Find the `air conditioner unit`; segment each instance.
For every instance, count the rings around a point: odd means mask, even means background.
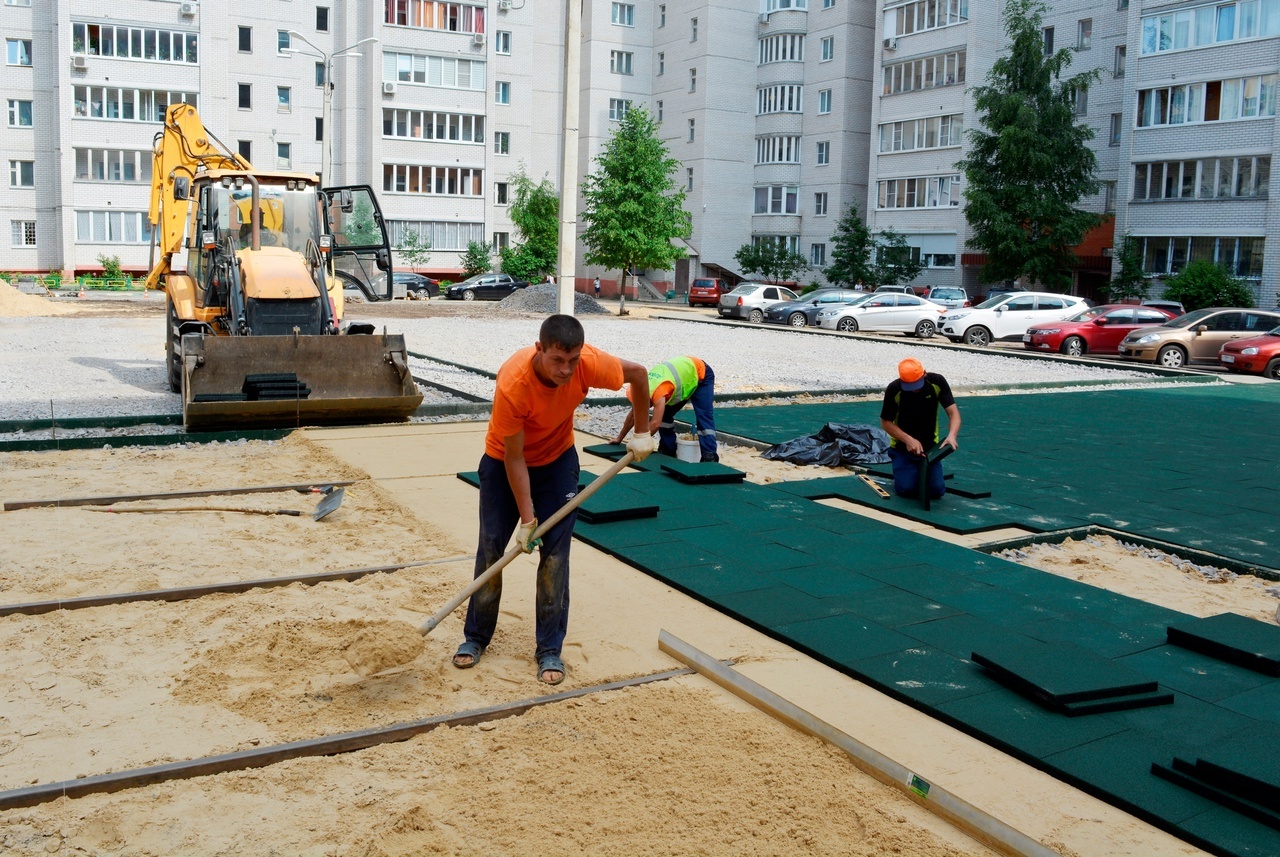
[[[197,10],[197,4],[188,2],[180,4],[180,14],[184,17],[195,17]]]
[[[760,13],[758,17],[759,24],[763,25],[767,25],[769,22],[769,13]]]
[[[483,33],[474,33],[472,37],[472,44],[475,46],[483,46],[485,42],[485,37]]]
[[[87,57],[84,55],[73,55],[71,59],[71,67],[76,70],[87,70]]]
[[[892,37],[883,39],[883,46],[884,50],[892,51],[897,49],[898,43],[898,39],[895,37]]]
[[[498,0],[497,5],[497,9],[500,11],[507,11],[511,9],[512,5],[511,0]]]
[[[397,88],[396,82],[387,81],[383,82],[382,89],[384,95],[394,95]]]

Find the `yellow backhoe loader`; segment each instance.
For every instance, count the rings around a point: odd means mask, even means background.
[[[407,366],[407,352],[403,335],[375,334],[372,324],[343,324],[343,288],[338,273],[367,283],[381,280],[391,289],[390,250],[377,198],[367,185],[321,189],[314,174],[258,171],[206,131],[196,109],[183,103],[168,107],[163,130],[156,134],[149,219],[152,225],[151,268],[145,286],[166,292],[168,382],[172,390],[182,393],[184,425],[190,430],[405,420],[423,400]]]

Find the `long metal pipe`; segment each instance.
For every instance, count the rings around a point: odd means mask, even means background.
[[[557,313],[573,315],[574,311],[574,297],[576,278],[577,232],[577,208],[580,107],[580,71],[582,0],[566,0],[566,16],[564,58],[562,154],[560,200],[560,213],[557,298]]]

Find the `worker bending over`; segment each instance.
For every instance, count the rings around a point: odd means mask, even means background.
[[[698,438],[702,463],[719,461],[713,408],[715,375],[710,365],[695,357],[681,356],[654,366],[648,373],[649,396],[653,406],[653,414],[648,426],[659,426],[659,451],[672,457],[676,455],[675,415],[688,403],[692,406],[696,422],[695,433]],[[634,417],[629,413],[620,432],[612,442],[616,444],[620,443],[634,425]]]
[[[638,462],[648,456],[656,446],[648,430],[648,377],[642,365],[618,358],[584,343],[583,325],[573,316],[558,314],[544,320],[537,343],[517,352],[500,367],[480,468],[479,543],[475,563],[476,578],[502,557],[513,532],[525,554],[541,546],[536,582],[536,656],[538,680],[555,686],[565,679],[565,666],[560,656],[566,634],[569,603],[569,555],[576,509],[538,539],[533,538],[539,519],[547,519],[578,493],[579,464],[574,441],[573,413],[592,387],[617,390],[628,384],[636,424],[644,427],[627,446]],[[464,628],[465,639],[452,659],[460,670],[476,666],[493,637],[498,619],[502,585],[501,575],[496,575],[470,597]]]
[[[899,363],[899,378],[889,383],[885,391],[881,415],[881,427],[892,437],[889,453],[892,463],[895,492],[902,496],[919,497],[919,482],[922,458],[936,447],[944,444],[958,450],[957,437],[961,424],[960,414],[947,380],[939,373],[927,373],[919,360],[907,357]],[[929,464],[926,478],[930,498],[939,499],[945,492],[945,475],[940,460]],[[947,434],[939,444],[939,407],[945,410],[949,422]]]

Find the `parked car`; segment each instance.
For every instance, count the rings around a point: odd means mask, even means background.
[[[802,328],[816,323],[816,318],[820,310],[835,305],[846,305],[865,293],[843,288],[817,289],[793,301],[783,301],[768,306],[765,310],[764,321],[770,323],[788,324],[793,327]]]
[[[783,300],[798,300],[799,296],[795,292],[788,288],[771,284],[755,282],[748,282],[739,285],[731,291],[721,296],[718,307],[719,317],[741,318],[760,324],[764,318],[764,307]]]
[[[1130,332],[1119,345],[1118,353],[1126,359],[1156,363],[1166,368],[1178,368],[1191,363],[1219,363],[1219,352],[1229,341],[1255,337],[1280,325],[1280,311],[1266,311],[1238,308],[1203,308],[1174,318],[1157,327],[1143,327]]]
[[[432,278],[413,272],[398,271],[393,274],[393,283],[398,286],[403,286],[408,297],[419,299],[428,299],[440,296],[439,282]]]
[[[1004,293],[988,299],[974,307],[950,311],[942,317],[940,328],[942,333],[953,341],[975,346],[985,346],[996,340],[1020,340],[1029,327],[1042,322],[1066,319],[1086,306],[1082,298],[1049,292],[1016,291]]]
[[[931,338],[937,330],[938,320],[947,308],[914,295],[890,293],[873,293],[869,299],[841,309],[829,316],[820,317],[821,327],[848,332],[865,331],[895,331],[911,334],[923,339]]]
[[[967,293],[963,288],[948,286],[933,286],[927,290],[923,297],[932,302],[948,308],[959,308],[971,306],[971,302]]]
[[[1031,350],[1057,352],[1076,357],[1089,353],[1115,353],[1120,342],[1129,332],[1139,327],[1161,324],[1176,316],[1173,312],[1155,307],[1113,304],[1096,307],[1090,307],[1063,321],[1031,326],[1023,337],[1024,346]]]
[[[1161,309],[1169,310],[1175,316],[1183,315],[1186,311],[1182,303],[1177,301],[1163,300],[1154,300],[1143,300],[1140,305],[1144,306],[1155,307]]]
[[[483,273],[447,287],[445,297],[452,300],[501,300],[516,291],[529,285],[528,281],[518,280],[507,274]]]
[[[855,297],[846,304],[838,304],[830,305],[820,308],[813,323],[817,327],[832,330],[836,329],[832,319],[842,314],[847,308],[858,305],[870,300],[875,296],[875,292],[855,291]]]
[[[908,285],[881,285],[876,288],[874,292],[884,292],[906,294],[915,294],[914,289]]]
[[[983,302],[1014,292],[1024,292],[1028,290],[1021,286],[1005,285],[995,285],[991,287],[983,298]]]
[[[727,291],[724,281],[718,278],[695,278],[690,286],[688,297],[688,306],[700,305],[717,306],[722,295]]]
[[[1261,336],[1230,341],[1223,346],[1218,357],[1220,364],[1229,371],[1262,375],[1273,380],[1280,380],[1280,327],[1276,327]]]

